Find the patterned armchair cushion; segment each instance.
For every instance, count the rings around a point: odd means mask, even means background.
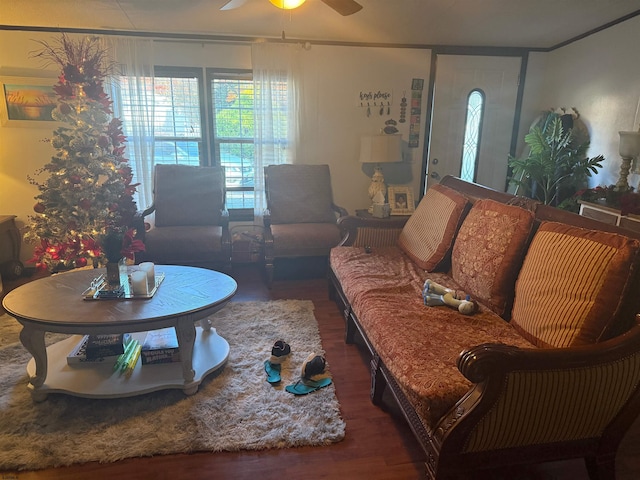
[[[508,318],[512,304],[515,282],[534,223],[534,213],[522,208],[501,203],[488,199],[482,199],[475,203],[460,228],[452,251],[452,277],[473,299],[482,302],[503,318]]]
[[[329,165],[285,165],[268,165],[265,169],[268,205],[271,215],[271,224],[312,223],[336,223],[336,215],[332,208],[333,201]]]
[[[589,230],[548,221],[541,225],[532,241],[517,281],[513,314],[511,322],[525,337],[540,347],[566,347],[597,342],[607,337],[607,333],[615,327],[615,323],[619,316],[622,298],[627,290],[633,269],[628,266],[635,264],[640,244],[637,240],[616,234]]]
[[[452,247],[456,232],[468,210],[469,202],[464,196],[452,189],[441,185],[433,185],[427,192],[410,218],[405,225],[398,240],[399,247],[419,266],[425,270],[432,271],[446,263]]]
[[[220,167],[204,167],[181,165],[173,165],[157,164],[155,168],[154,191],[155,227],[220,225],[221,212],[224,208],[224,170]]]

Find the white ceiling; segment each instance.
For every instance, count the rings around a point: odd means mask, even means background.
[[[549,48],[640,10],[640,0],[356,0],[365,8],[354,15],[343,17],[319,0],[309,0],[298,9],[291,11],[280,10],[266,0],[248,0],[243,7],[225,12],[218,9],[229,0],[0,0],[0,25],[64,28],[99,29],[188,34],[279,38],[284,30],[287,38],[313,41],[424,45],[481,46]]]

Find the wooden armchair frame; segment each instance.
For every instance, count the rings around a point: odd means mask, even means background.
[[[327,256],[331,247],[337,245],[340,240],[340,231],[336,223],[338,218],[348,215],[347,210],[333,203],[330,181],[330,174],[328,165],[278,165],[265,167],[265,189],[267,205],[263,215],[264,233],[264,263],[266,278],[268,286],[272,285],[277,258],[295,258],[315,256]],[[326,190],[322,191],[323,200],[331,199],[315,208],[305,209],[303,204],[304,200],[297,198],[298,196],[314,200],[309,192],[295,192],[290,203],[295,205],[290,209],[304,210],[308,212],[309,220],[304,219],[306,214],[299,211],[295,212],[296,221],[274,221],[273,203],[270,192],[272,191],[271,184],[274,173],[284,169],[288,170],[287,175],[291,175],[294,170],[303,182],[310,182],[311,187],[318,187],[313,183],[319,180],[327,181]],[[273,230],[275,225],[298,225],[304,230],[312,231],[330,225],[335,227],[336,242],[330,246],[324,241],[320,240],[314,243],[311,238],[306,239],[308,243],[286,253],[278,252]],[[329,215],[325,209],[327,204],[333,214]],[[280,211],[278,218],[282,219],[283,215]]]
[[[203,171],[222,176],[220,188],[222,197],[220,210],[215,214],[209,208],[208,212],[206,206],[199,207],[195,215],[200,211],[204,215],[217,218],[217,222],[197,222],[194,226],[185,223],[174,228],[188,229],[192,227],[193,232],[209,226],[221,227],[221,245],[219,251],[212,250],[204,253],[198,252],[194,253],[185,248],[181,251],[181,245],[175,244],[175,252],[169,255],[169,259],[164,255],[159,258],[154,258],[154,252],[143,252],[135,258],[140,261],[151,261],[163,263],[181,264],[205,267],[215,267],[227,271],[231,270],[231,256],[232,246],[229,225],[229,214],[224,203],[226,192],[223,167],[195,167],[183,165],[157,165],[154,179],[158,173],[158,168],[203,169],[193,171]],[[145,218],[157,211],[157,205],[154,198],[154,203],[143,211],[137,213],[134,219],[134,226],[137,232],[137,237],[146,242],[150,225],[145,222]],[[160,229],[166,227],[160,226],[155,226],[150,229]],[[155,180],[154,182],[154,195],[155,193]]]

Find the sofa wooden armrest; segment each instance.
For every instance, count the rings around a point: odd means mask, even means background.
[[[482,344],[464,351],[459,355],[458,368],[475,385],[436,426],[431,444],[437,461],[430,462],[429,467],[433,476],[445,475],[471,468],[484,468],[496,465],[534,463],[584,456],[591,478],[614,478],[615,453],[628,427],[637,416],[640,405],[640,352],[637,347],[640,341],[640,326],[636,325],[625,334],[599,344],[571,348],[525,349],[498,344]],[[603,408],[604,396],[609,400]]]
[[[408,217],[391,217],[383,219],[352,216],[344,216],[338,219],[338,225],[341,231],[343,239],[340,246],[382,247],[395,245],[402,229],[407,221]]]

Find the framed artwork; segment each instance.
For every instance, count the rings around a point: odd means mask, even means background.
[[[8,126],[49,127],[57,124],[52,118],[51,114],[56,105],[57,97],[53,89],[56,79],[52,78],[8,77],[0,77],[0,124]]]
[[[391,210],[391,215],[410,215],[414,212],[415,208],[413,193],[412,189],[410,187],[400,186],[388,186],[388,197]]]

